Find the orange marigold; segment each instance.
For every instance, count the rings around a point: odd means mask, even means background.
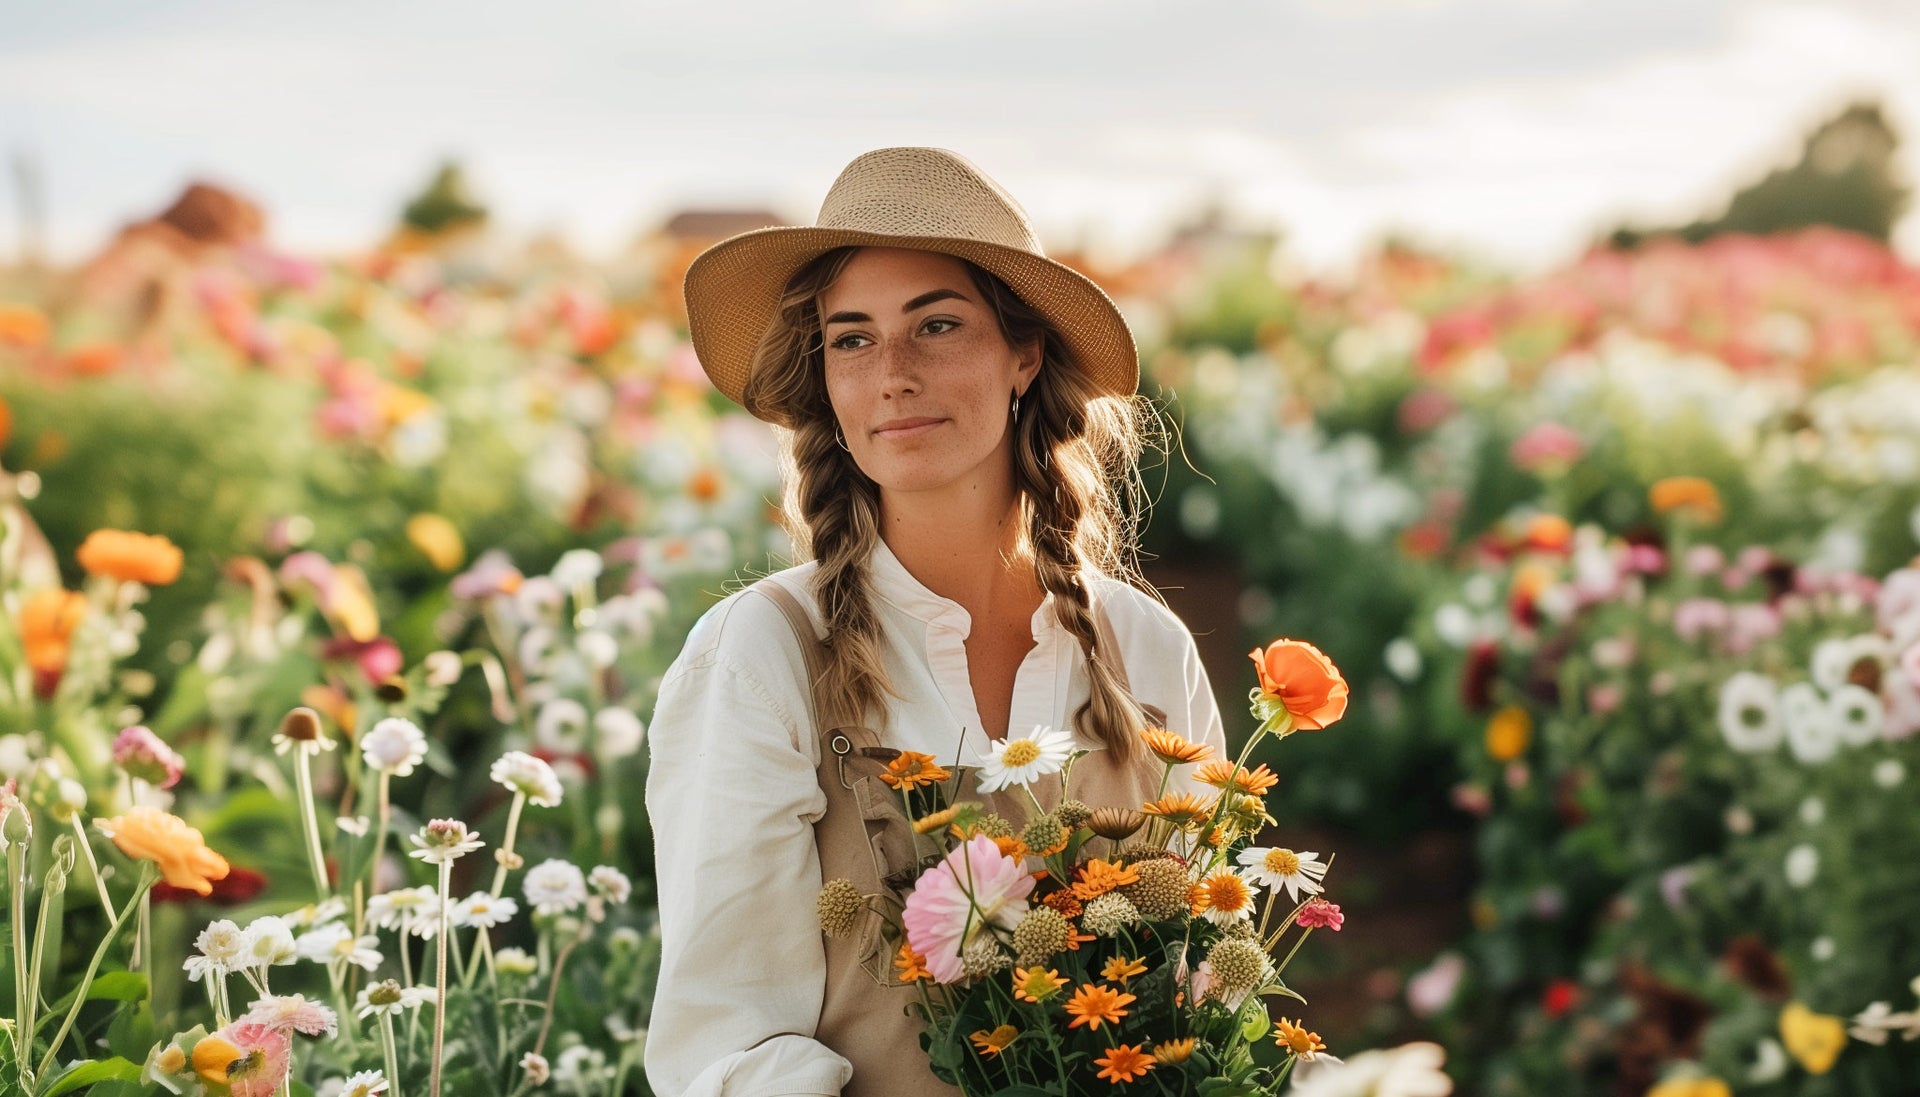
[[[83,542],[76,554],[79,563],[88,573],[155,586],[171,584],[178,579],[183,565],[183,552],[164,536],[108,529],[93,531]]]
[[[911,751],[905,751],[888,763],[886,771],[879,775],[882,781],[895,789],[909,789],[946,782],[951,776],[950,771],[938,765],[932,755]]]
[[[1231,789],[1253,796],[1262,796],[1277,784],[1278,777],[1263,763],[1250,770],[1243,767],[1236,769],[1233,764],[1225,761],[1214,761],[1203,766],[1194,773],[1195,780],[1222,790]]]
[[[226,859],[206,846],[203,835],[176,816],[150,807],[141,807],[97,824],[122,852],[132,859],[152,861],[159,866],[167,883],[175,887],[189,888],[204,896],[211,894],[214,881],[226,878],[231,868]]]
[[[1722,518],[1724,509],[1720,495],[1711,481],[1695,476],[1678,476],[1662,479],[1649,488],[1649,501],[1655,511],[1662,513],[1683,510],[1708,523],[1716,523]]]
[[[1190,826],[1210,816],[1213,809],[1213,802],[1192,793],[1181,792],[1168,794],[1153,802],[1145,805],[1140,809],[1143,814],[1163,818],[1180,827]]]
[[[1072,888],[1074,895],[1082,901],[1088,901],[1120,887],[1139,882],[1138,868],[1130,866],[1124,867],[1096,858],[1079,867],[1076,873],[1077,879]]]
[[[1093,1061],[1103,1068],[1096,1076],[1117,1084],[1130,1082],[1144,1075],[1155,1066],[1155,1059],[1142,1051],[1140,1045],[1122,1045],[1107,1050],[1107,1055]]]
[[[1348,684],[1331,659],[1312,645],[1303,641],[1282,639],[1249,653],[1257,668],[1260,693],[1278,700],[1291,716],[1295,729],[1314,730],[1325,728],[1343,716],[1348,702]]]
[[[1125,1007],[1137,999],[1134,995],[1095,984],[1082,984],[1065,1005],[1066,1012],[1074,1017],[1068,1028],[1084,1026],[1097,1030],[1101,1023],[1115,1024],[1129,1012]]]
[[[1140,732],[1150,751],[1163,761],[1172,764],[1192,763],[1206,759],[1211,755],[1212,749],[1210,745],[1194,743],[1173,732],[1158,728],[1148,728]]]

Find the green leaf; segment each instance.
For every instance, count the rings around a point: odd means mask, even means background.
[[[80,1062],[69,1069],[44,1081],[38,1097],[55,1097],[104,1082],[123,1082],[138,1081],[141,1067],[127,1059],[115,1057],[104,1060],[89,1060]]]
[[[146,975],[125,971],[114,971],[96,975],[92,982],[86,989],[86,1001],[134,1001],[144,999],[148,992],[148,981]],[[75,988],[50,1005],[40,1020],[63,1015],[72,1004],[80,988]]]

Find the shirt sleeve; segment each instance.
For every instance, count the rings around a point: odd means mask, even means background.
[[[1230,758],[1221,716],[1208,675],[1191,632],[1184,629],[1183,677],[1187,701],[1186,728],[1182,733],[1192,741],[1212,745],[1215,758]]]
[[[825,796],[817,786],[809,719],[800,719],[799,670],[792,669],[793,696],[783,696],[750,671],[737,642],[706,645],[697,653],[692,641],[661,686],[650,731],[651,759],[645,797],[655,839],[662,953],[645,1054],[647,1078],[662,1097],[777,1097],[838,1094],[852,1074],[848,1061],[814,1039],[825,988],[825,945],[811,915],[822,880],[812,825],[825,811]],[[790,660],[776,644],[785,621],[769,606],[769,620],[734,621],[728,632],[769,649],[752,664],[787,673]]]

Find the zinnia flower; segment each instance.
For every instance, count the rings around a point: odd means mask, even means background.
[[[1137,867],[1120,865],[1095,858],[1076,869],[1077,879],[1071,888],[1074,896],[1083,901],[1088,901],[1114,890],[1138,882],[1139,876]]]
[[[1284,848],[1251,847],[1240,851],[1237,862],[1246,869],[1247,878],[1278,893],[1283,886],[1291,899],[1298,900],[1301,894],[1316,895],[1320,893],[1328,865],[1320,861],[1316,852],[1298,852]]]
[[[926,968],[938,982],[952,983],[963,975],[962,952],[994,926],[1011,933],[1028,908],[1027,898],[1036,882],[1019,862],[1002,856],[991,838],[979,834],[958,847],[919,877],[903,909],[902,918],[912,950],[926,958]]]
[[[164,536],[117,530],[97,530],[88,535],[76,553],[78,561],[89,574],[157,586],[170,584],[178,579],[183,565],[183,553]]]
[[[1065,730],[1036,725],[1029,736],[995,742],[990,746],[990,756],[981,768],[979,792],[988,793],[1016,785],[1027,786],[1040,777],[1059,772],[1073,754],[1073,737]]]
[[[1140,1045],[1122,1045],[1108,1049],[1106,1056],[1093,1061],[1103,1068],[1096,1076],[1116,1084],[1127,1083],[1145,1075],[1156,1065],[1154,1057],[1143,1052]]]
[[[1316,897],[1304,904],[1296,919],[1298,925],[1308,928],[1326,928],[1339,933],[1344,923],[1344,916],[1338,905],[1324,899]]]
[[[207,847],[202,834],[177,817],[150,807],[141,807],[111,819],[97,821],[96,825],[131,859],[152,861],[159,866],[167,883],[177,887],[191,888],[204,897],[213,891],[213,881],[224,878],[231,869],[226,859]]]
[[[1254,697],[1257,705],[1265,701],[1268,711],[1255,711],[1263,720],[1272,721],[1283,712],[1290,717],[1292,729],[1315,730],[1325,728],[1342,717],[1347,707],[1348,685],[1333,662],[1314,646],[1303,641],[1281,639],[1250,653],[1258,671],[1259,685]]]
[[[282,1032],[296,1032],[311,1036],[332,1036],[337,1029],[337,1017],[332,1009],[320,1003],[308,1000],[304,995],[295,994],[284,996],[266,996],[254,1001],[241,1020],[261,1024]]]

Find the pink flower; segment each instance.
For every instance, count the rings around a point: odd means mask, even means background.
[[[1711,545],[1696,545],[1687,550],[1685,558],[1685,566],[1688,574],[1702,577],[1718,574],[1726,567],[1726,559],[1724,554],[1718,547]]]
[[[260,1022],[240,1020],[215,1033],[241,1051],[241,1058],[226,1068],[231,1097],[271,1097],[286,1080],[290,1067],[291,1037],[285,1032]]]
[[[1681,639],[1689,643],[1697,642],[1704,635],[1721,631],[1727,628],[1732,620],[1732,614],[1726,603],[1715,599],[1699,598],[1689,598],[1674,607],[1672,624],[1675,632]]]
[[[112,749],[114,763],[132,776],[161,789],[170,788],[178,782],[184,771],[184,759],[146,726],[137,725],[124,728],[115,739]]]
[[[1344,922],[1344,917],[1339,906],[1320,897],[1315,897],[1307,902],[1300,911],[1296,920],[1298,925],[1308,928],[1328,928],[1336,932],[1340,931]]]
[[[990,924],[1011,932],[1026,912],[1034,880],[1019,862],[1002,855],[992,838],[978,834],[921,875],[905,905],[902,916],[911,949],[926,958],[927,971],[940,983],[952,983],[963,975],[962,952],[987,932]]]
[[[244,1022],[259,1024],[283,1033],[296,1032],[311,1036],[332,1036],[337,1028],[336,1013],[328,1006],[307,999],[304,995],[295,994],[284,996],[265,996],[253,1002],[248,1011],[240,1020]]]
[[[1514,441],[1510,448],[1510,458],[1516,466],[1529,471],[1564,470],[1579,460],[1585,454],[1585,445],[1576,433],[1562,424],[1552,421],[1535,424]]]
[[[323,645],[321,654],[324,659],[355,662],[368,684],[377,684],[402,670],[404,659],[396,644],[388,637],[378,636],[364,643],[348,637],[331,639]]]
[[[1778,636],[1782,629],[1782,618],[1778,609],[1763,603],[1750,603],[1733,607],[1725,644],[1729,653],[1742,654],[1751,650],[1758,643]]]

